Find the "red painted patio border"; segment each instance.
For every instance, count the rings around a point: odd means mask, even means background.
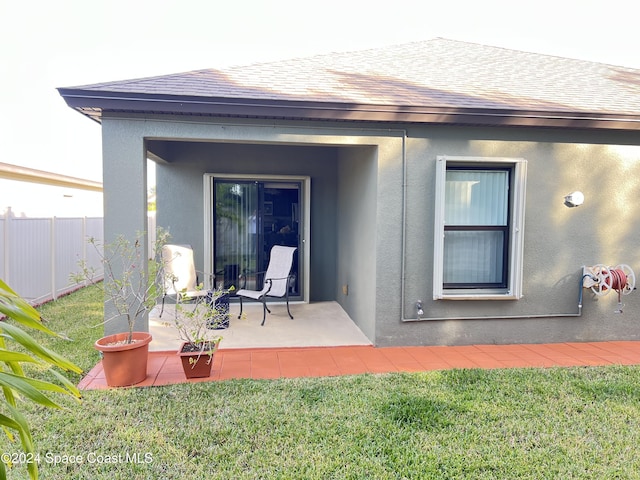
[[[342,346],[330,347],[221,349],[216,353],[211,376],[203,379],[186,380],[180,362],[175,352],[150,352],[147,379],[134,387],[158,386],[172,384],[245,378],[254,379],[268,379],[349,375],[369,373],[409,372],[465,368],[482,368],[486,369],[548,367],[623,365],[640,365],[640,341],[610,341],[601,342],[538,344],[405,347]],[[79,383],[80,390],[107,389],[102,364],[98,363]]]

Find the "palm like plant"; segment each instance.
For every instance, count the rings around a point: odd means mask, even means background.
[[[40,344],[21,327],[5,320],[0,323],[0,384],[4,398],[0,399],[0,424],[11,441],[15,441],[15,431],[18,434],[22,448],[27,456],[34,457],[36,454],[29,426],[16,401],[20,398],[25,398],[49,408],[62,408],[44,392],[59,393],[80,399],[81,395],[77,387],[64,376],[51,367],[82,374],[82,370],[73,363]],[[0,280],[0,316],[8,317],[21,326],[41,331],[50,335],[62,337],[45,326],[39,312],[12,290],[4,281]],[[37,379],[26,375],[22,367],[22,363],[33,363],[47,366],[59,383],[57,384]],[[31,479],[38,479],[37,461],[26,464]],[[0,461],[0,478],[6,478],[5,462]],[[18,344],[23,348],[13,349],[12,342]]]

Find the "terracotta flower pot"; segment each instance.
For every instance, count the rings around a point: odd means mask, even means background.
[[[148,347],[153,337],[147,332],[133,332],[133,338],[134,342],[129,344],[123,343],[128,338],[128,333],[124,332],[104,337],[95,342],[94,347],[103,353],[102,363],[108,385],[117,387],[134,385],[145,380],[147,376]]]
[[[213,357],[214,353],[209,354],[209,350],[205,350],[204,352],[196,351],[190,351],[188,342],[183,342],[177,353],[181,359],[183,368],[186,378],[201,378],[210,376],[213,363]],[[213,353],[217,347],[217,342],[213,347]]]

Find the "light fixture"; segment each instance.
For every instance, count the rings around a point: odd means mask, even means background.
[[[565,206],[572,208],[573,207],[577,207],[583,204],[584,200],[584,195],[581,191],[576,191],[569,194],[564,197],[564,202]]]

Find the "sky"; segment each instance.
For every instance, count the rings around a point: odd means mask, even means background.
[[[284,0],[34,0],[0,0],[0,162],[98,181],[102,179],[100,125],[67,107],[55,88],[167,74],[206,68],[218,68],[337,52],[374,48],[441,37],[514,49],[625,66],[640,69],[640,47],[637,12],[631,0],[464,0],[395,0],[387,3],[368,0],[326,0],[319,2]],[[64,191],[60,188],[36,189],[21,182],[0,179],[0,214],[10,205],[14,213],[28,216],[100,214],[99,195]]]

